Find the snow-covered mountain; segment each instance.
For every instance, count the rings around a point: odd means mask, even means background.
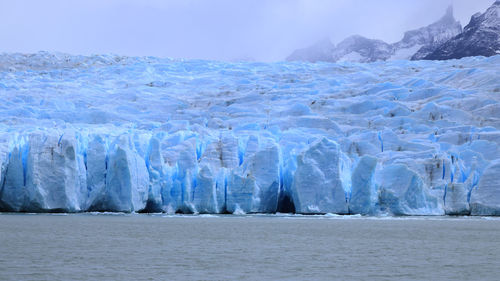
[[[310,47],[297,50],[287,57],[287,61],[305,61],[314,62],[319,61],[336,62],[340,61],[363,62],[368,62],[407,59],[420,59],[432,52],[440,45],[461,32],[462,28],[459,22],[454,19],[452,7],[449,7],[443,17],[436,22],[424,27],[406,32],[402,40],[392,45],[380,40],[370,39],[357,35],[349,37],[335,46],[328,40],[323,40]]]
[[[347,38],[341,42],[336,46],[328,39],[324,39],[309,47],[294,51],[287,59],[289,61],[301,61],[316,62],[320,61],[335,62],[340,61],[363,62],[371,62],[379,60],[386,60],[393,55],[393,49],[391,45],[379,40],[369,39],[358,35],[354,35]]]
[[[392,46],[380,40],[369,39],[358,35],[348,37],[348,38],[339,43],[333,51],[332,57],[333,61],[337,61],[342,62],[342,61],[361,62],[373,62],[379,60],[386,60],[391,57],[393,50]]]
[[[406,53],[411,54],[417,47],[421,47],[410,57],[409,56],[403,57],[397,57],[397,59],[405,59],[409,58],[416,60],[420,59],[432,52],[449,39],[461,33],[462,27],[460,23],[453,17],[453,8],[450,6],[443,17],[438,21],[428,26],[414,30],[406,32],[402,40],[393,45],[396,53],[406,50],[412,50]]]
[[[482,14],[478,13],[472,16],[470,22],[464,29],[462,33],[451,39],[440,46],[437,49],[425,56],[425,59],[434,60],[456,59],[469,56],[486,56],[486,57],[500,54],[500,0],[498,0]]]

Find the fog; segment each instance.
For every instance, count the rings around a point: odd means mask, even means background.
[[[281,61],[295,49],[304,47],[324,38],[329,38],[336,44],[346,37],[355,34],[383,40],[392,43],[401,39],[405,31],[427,25],[440,18],[445,12],[448,5],[453,4],[456,18],[465,26],[469,21],[471,15],[477,12],[483,12],[494,0],[326,0],[140,0],[71,0],[0,0],[0,52],[18,52],[29,53],[43,50],[79,54],[94,54],[109,53],[129,55],[226,60],[249,59],[261,61]]]

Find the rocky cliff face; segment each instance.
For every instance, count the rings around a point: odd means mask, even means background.
[[[394,45],[396,50],[403,49],[412,48],[415,46],[422,46],[416,53],[411,56],[411,60],[416,60],[421,59],[435,50],[442,44],[462,32],[462,26],[454,17],[451,5],[447,10],[445,15],[438,21],[428,26],[414,30],[406,32],[402,40]]]
[[[424,57],[424,59],[433,60],[438,60],[457,59],[469,56],[486,56],[486,57],[500,54],[500,0],[498,0],[483,14],[478,13],[472,16],[469,24],[465,27],[463,32],[441,45],[431,53]]]

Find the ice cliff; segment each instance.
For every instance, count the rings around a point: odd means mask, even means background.
[[[78,56],[44,52],[30,55],[0,54],[0,211],[42,212],[52,211],[71,212],[89,211],[215,213],[268,213],[290,211],[307,214],[324,213],[350,214],[435,215],[453,214],[500,215],[500,150],[500,56],[439,62],[427,61],[402,61],[365,64],[341,63],[229,63],[206,61],[161,59],[152,57]]]

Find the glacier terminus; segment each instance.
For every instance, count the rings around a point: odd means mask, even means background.
[[[154,57],[125,57],[112,55],[74,56],[57,53],[40,52],[35,54],[1,54],[0,62],[0,210],[12,212],[80,212],[89,211],[195,213],[261,213],[294,212],[302,214],[423,215],[500,215],[500,56],[467,58],[445,61],[396,61],[361,64],[347,62],[329,63],[279,62],[274,63],[226,62],[163,59]]]

